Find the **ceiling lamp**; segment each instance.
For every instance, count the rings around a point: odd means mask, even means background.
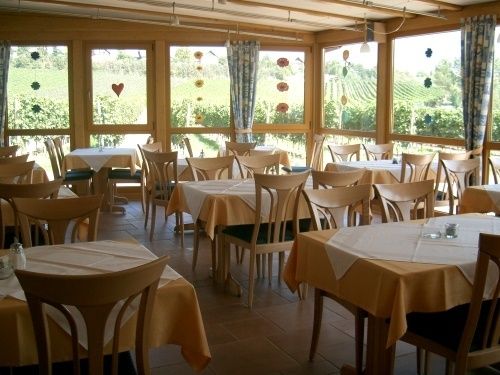
[[[224,44],[224,48],[225,47],[227,48],[231,46],[230,39],[230,29],[228,29],[227,38]]]
[[[175,13],[175,2],[173,2],[172,6],[172,10],[171,25],[175,26],[179,26],[180,25],[180,21],[178,16]]]
[[[364,41],[360,48],[360,53],[370,53],[370,48],[367,42],[368,25],[365,18],[364,37]]]

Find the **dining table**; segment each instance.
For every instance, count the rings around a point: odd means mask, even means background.
[[[257,145],[253,150],[272,153],[281,155],[280,156],[279,163],[280,164],[284,166],[290,167],[290,161],[288,151],[272,145]],[[224,145],[219,148],[218,156],[227,156],[227,152]]]
[[[65,155],[63,161],[62,170],[63,178],[66,170],[84,168],[90,168],[95,171],[95,175],[93,179],[94,191],[95,194],[103,194],[104,196],[102,209],[108,211],[115,211],[126,212],[123,207],[110,204],[110,199],[108,185],[108,173],[111,168],[125,168],[130,169],[131,176],[135,174],[139,163],[139,157],[135,148],[78,148]]]
[[[366,374],[389,375],[393,373],[395,343],[407,330],[406,315],[412,312],[439,312],[470,302],[480,232],[500,234],[500,220],[492,215],[469,214],[395,223],[375,224],[364,226],[299,233],[285,265],[284,279],[291,290],[295,291],[304,283],[320,290],[329,292],[366,311],[368,315]],[[458,224],[458,237],[447,238],[444,229],[446,223]],[[495,284],[499,274],[492,274],[488,276],[490,286]],[[353,369],[346,364],[343,373],[351,373]]]
[[[166,265],[156,292],[151,321],[150,347],[157,347],[169,344],[179,345],[184,358],[194,370],[200,371],[207,366],[211,358],[196,294],[193,286],[174,270]],[[92,274],[118,271],[138,266],[153,260],[156,256],[139,243],[128,241],[97,241],[58,245],[42,246],[25,249],[27,261],[26,269],[36,272],[60,274]],[[36,344],[29,311],[23,291],[16,277],[13,273],[9,278],[0,280],[0,330],[4,339],[0,341],[0,366],[13,367],[37,364]],[[53,362],[67,361],[72,359],[71,338],[69,328],[57,315],[49,313],[48,325],[51,342]],[[136,312],[132,310],[127,316],[127,320],[120,329],[119,351],[127,351],[134,348]],[[86,355],[86,340],[83,334],[79,339],[79,349],[83,359]],[[106,332],[104,336],[110,338],[104,348],[105,355],[111,352],[112,332]]]
[[[492,212],[496,215],[500,215],[500,184],[493,184],[489,185],[485,185],[471,186],[464,189],[459,205],[459,213],[469,213],[473,212],[482,213],[487,213]]]

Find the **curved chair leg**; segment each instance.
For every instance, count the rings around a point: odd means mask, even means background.
[[[251,249],[250,251],[249,270],[249,277],[248,282],[249,280],[248,291],[248,305],[250,309],[252,308],[253,300],[254,288],[255,268],[256,260],[256,256],[255,249]]]
[[[155,228],[156,214],[156,205],[153,201],[152,203],[151,216],[151,220],[150,237],[150,241],[152,241]]]
[[[194,231],[193,248],[193,252],[192,269],[195,270],[197,262],[199,245],[199,224],[196,220],[196,222],[194,222]]]
[[[355,314],[355,355],[356,373],[360,374],[362,373],[363,365],[364,337],[364,328],[365,314],[358,310]]]
[[[313,329],[310,348],[309,357],[309,361],[313,361],[315,353],[316,353],[320,330],[321,326],[323,307],[323,295],[320,289],[315,288],[314,303],[314,312]]]

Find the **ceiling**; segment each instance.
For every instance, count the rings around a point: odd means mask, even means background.
[[[245,30],[262,31],[285,31],[291,33],[315,32],[333,29],[363,30],[365,19],[369,21],[381,21],[393,18],[412,18],[418,16],[437,18],[445,18],[446,13],[461,10],[464,6],[488,2],[489,0],[356,0],[178,0],[174,1],[158,0],[0,0],[0,10],[68,15],[100,19],[108,19],[167,25],[192,28],[226,30],[231,33],[241,32]]]

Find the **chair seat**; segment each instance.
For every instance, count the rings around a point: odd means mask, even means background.
[[[223,232],[226,235],[232,236],[246,242],[251,242],[254,226],[253,224],[243,224],[241,225],[236,225],[230,226],[224,229]],[[266,238],[268,232],[269,224],[261,224],[257,240],[257,244],[269,243]],[[292,221],[287,222],[285,237],[285,241],[290,241],[294,240],[293,225]],[[299,219],[299,231],[301,232],[310,230],[311,219],[309,218]]]
[[[132,170],[125,168],[117,168],[109,171],[108,176],[109,179],[133,180],[141,180],[142,176],[142,172],[141,170],[137,170],[132,176],[131,171]]]
[[[469,304],[463,304],[446,311],[435,313],[411,313],[407,315],[408,331],[435,342],[456,352],[464,329],[469,309]],[[481,313],[477,328],[471,346],[471,352],[481,348],[481,343],[485,329],[487,313],[492,301],[485,301],[482,306]]]
[[[64,181],[75,181],[86,180],[90,179],[94,176],[94,172],[90,170],[70,170],[65,173]]]
[[[283,165],[282,170],[288,173],[299,173],[311,170],[313,168],[306,166],[292,166],[290,167],[284,166]]]

